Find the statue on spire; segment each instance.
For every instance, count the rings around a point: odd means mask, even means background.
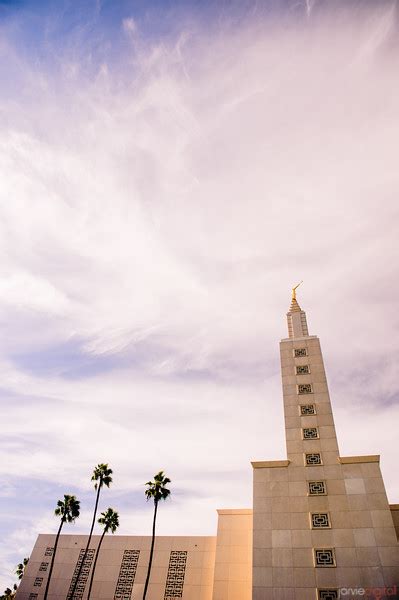
[[[303,284],[303,279],[301,282],[294,287],[292,289],[292,300],[296,300],[296,290],[301,284],[302,282]]]

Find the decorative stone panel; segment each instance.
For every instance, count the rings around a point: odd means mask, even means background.
[[[294,356],[295,358],[299,357],[303,357],[307,356],[307,349],[305,348],[295,348],[294,351]]]
[[[319,453],[313,452],[315,453],[307,453],[303,456],[305,456],[305,465],[307,466],[322,465],[323,463],[322,464],[321,454]]]
[[[302,438],[305,440],[309,440],[318,439],[319,437],[318,429],[315,427],[312,427],[308,428],[303,428],[302,431]]]
[[[330,522],[330,518],[328,513],[311,513],[310,518],[311,516],[311,525],[312,529],[330,528],[331,527]]]
[[[171,551],[166,584],[165,591],[164,600],[174,600],[177,598],[182,598],[183,592],[187,555],[187,551]]]
[[[123,556],[119,574],[114,597],[114,600],[130,600],[131,598],[140,552],[139,550],[125,550]]]
[[[339,590],[337,589],[318,589],[318,600],[338,600],[339,598]]]
[[[325,481],[308,481],[308,495],[326,495],[327,493],[326,485]]]
[[[326,568],[335,567],[336,565],[335,557],[335,553],[333,548],[313,548],[314,559],[314,563],[315,567],[319,567]]]
[[[311,384],[299,384],[297,387],[297,393],[300,395],[310,394],[313,393],[313,389]]]
[[[300,416],[316,415],[316,409],[314,404],[307,404],[305,405],[300,405],[299,408],[300,412]]]
[[[88,549],[84,563],[80,571],[79,579],[76,585],[75,591],[73,595],[73,600],[82,600],[85,589],[86,584],[88,579],[91,567],[95,554],[95,549]],[[81,549],[71,582],[67,597],[67,600],[72,600],[72,591],[76,581],[80,567],[83,561],[85,550]]]
[[[296,374],[299,375],[303,375],[308,374],[310,373],[310,369],[309,365],[296,365]]]

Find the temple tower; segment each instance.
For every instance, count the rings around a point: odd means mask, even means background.
[[[253,600],[333,600],[353,593],[346,589],[377,588],[389,588],[390,594],[375,597],[399,597],[394,587],[399,584],[399,546],[392,515],[397,506],[389,506],[379,465],[379,456],[340,457],[319,338],[308,334],[306,315],[297,302],[295,288],[287,317],[289,337],[280,342],[287,460],[254,462],[253,539]]]

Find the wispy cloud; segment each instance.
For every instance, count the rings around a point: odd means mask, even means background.
[[[164,466],[177,492],[161,525],[161,532],[214,532],[216,507],[251,505],[250,460],[285,456],[277,341],[286,335],[284,320],[292,283],[305,279],[301,299],[312,331],[322,338],[343,453],[381,452],[388,491],[393,502],[399,495],[393,464],[398,391],[397,344],[396,220],[399,183],[397,156],[399,89],[396,74],[396,5],[390,2],[365,3],[355,14],[350,3],[287,3],[279,12],[265,3],[238,3],[229,14],[222,2],[199,11],[188,5],[168,10],[151,2],[136,10],[122,3],[110,14],[99,4],[83,3],[73,23],[67,2],[63,15],[50,3],[43,12],[37,39],[33,35],[34,14],[23,8],[8,12],[1,31],[1,77],[10,84],[2,87],[0,139],[0,251],[1,255],[0,316],[3,343],[0,355],[3,483],[1,506],[25,515],[23,524],[11,520],[3,537],[1,583],[9,585],[9,567],[31,549],[37,532],[52,528],[52,505],[71,483],[84,499],[84,515],[76,530],[83,531],[88,519],[90,469],[99,461],[110,461],[115,471],[115,488],[104,502],[120,501],[125,509],[123,533],[146,533],[148,525],[138,499],[143,481]],[[35,481],[36,514],[29,514],[28,492]],[[205,26],[205,14],[214,16]]]

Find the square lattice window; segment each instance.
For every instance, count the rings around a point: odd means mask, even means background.
[[[36,577],[34,581],[34,587],[41,587],[43,581],[43,577]]]
[[[54,549],[53,547],[47,547],[45,551],[45,556],[52,556]]]
[[[338,600],[339,598],[339,593],[338,589],[318,589],[318,597],[317,595],[318,600]]]
[[[326,483],[323,481],[308,481],[308,495],[326,495],[327,493],[326,487]]]
[[[305,441],[306,440],[318,439],[319,437],[318,429],[315,427],[310,427],[308,428],[303,428],[302,431],[302,437]]]
[[[310,369],[309,365],[296,365],[296,374],[299,375],[303,375],[308,374],[310,373]]]
[[[305,456],[305,465],[308,466],[318,465],[322,465],[321,453],[306,453]]]
[[[46,562],[42,562],[39,568],[39,571],[43,572],[47,571],[48,565],[50,563]]]
[[[313,393],[312,385],[310,384],[299,384],[297,387],[297,393],[300,395],[309,394]]]
[[[29,600],[37,600],[38,596],[38,594],[36,593],[30,593],[29,596]]]
[[[299,410],[300,416],[315,415],[316,413],[316,409],[314,404],[307,404],[305,405],[301,405],[299,406]]]
[[[334,548],[314,548],[313,550],[315,567],[336,567]]]
[[[294,350],[294,357],[303,357],[307,356],[307,349],[305,348],[297,348],[295,349]]]
[[[311,513],[310,516],[312,530],[313,529],[331,528],[330,522],[330,518],[328,513]]]

